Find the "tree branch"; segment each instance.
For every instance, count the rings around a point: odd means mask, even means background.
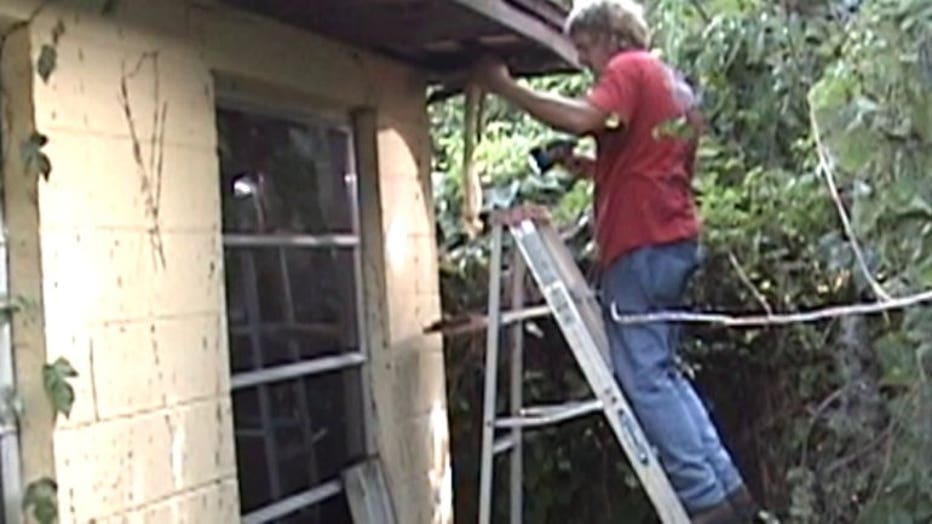
[[[730,262],[741,280],[750,291],[761,306],[768,315],[773,315],[773,311],[763,294],[755,287],[732,251],[728,252]]]

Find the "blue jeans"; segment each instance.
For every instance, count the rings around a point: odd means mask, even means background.
[[[602,301],[615,375],[633,408],[650,443],[658,449],[661,462],[675,490],[688,511],[694,512],[720,503],[743,482],[706,410],[689,381],[683,377],[673,361],[678,341],[678,326],[671,323],[624,325],[612,321],[609,308],[613,301],[622,313],[641,313],[680,306],[690,277],[698,264],[697,244],[694,240],[675,243],[646,247],[624,255],[610,266],[602,277]]]

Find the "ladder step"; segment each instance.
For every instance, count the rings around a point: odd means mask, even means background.
[[[515,447],[516,441],[513,435],[509,435],[495,439],[493,446],[493,454],[496,455],[509,451]]]
[[[546,305],[542,305],[520,309],[510,310],[502,313],[500,323],[502,327],[515,323],[535,318],[538,318],[551,315],[552,314],[550,308]]]
[[[494,425],[498,428],[531,427],[541,426],[554,424],[598,411],[602,409],[602,402],[597,399],[569,402],[564,404],[529,407],[523,408],[519,417],[501,417],[496,419]]]

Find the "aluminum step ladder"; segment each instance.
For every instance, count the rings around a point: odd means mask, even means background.
[[[494,455],[510,451],[510,523],[522,523],[522,452],[523,430],[557,423],[595,412],[603,414],[664,524],[686,524],[690,521],[613,375],[609,357],[609,345],[599,305],[567,248],[552,227],[544,221],[527,218],[504,226],[502,217],[493,217],[492,244],[490,270],[480,486],[479,524],[489,524],[491,517]],[[531,407],[522,406],[522,321],[549,314],[555,317],[595,398],[553,406]],[[497,377],[501,329],[511,324],[510,414],[499,417],[496,413]],[[501,312],[503,229],[508,226],[519,252],[515,253],[512,268],[512,311]],[[546,306],[522,309],[525,265],[529,269],[546,301]],[[496,430],[509,430],[504,436],[496,439]]]

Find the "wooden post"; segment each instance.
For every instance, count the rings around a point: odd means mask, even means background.
[[[480,134],[483,92],[481,88],[473,83],[465,88],[464,117],[464,139],[463,174],[463,193],[462,216],[465,228],[470,239],[476,238],[482,232],[482,223],[479,217],[479,213],[482,207],[482,189],[481,184],[474,160],[474,153]]]

